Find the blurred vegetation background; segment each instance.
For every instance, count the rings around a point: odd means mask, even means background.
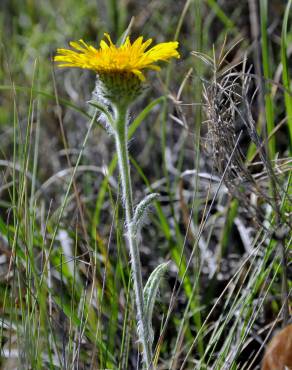
[[[97,47],[105,32],[110,33],[113,40],[118,40],[130,24],[131,40],[141,35],[157,43],[177,39],[180,44],[181,59],[167,65],[159,74],[150,71],[143,95],[131,110],[130,147],[135,204],[148,192],[157,191],[162,195],[149,214],[141,233],[141,254],[144,279],[161,262],[172,261],[161,288],[153,319],[156,349],[155,363],[159,369],[259,369],[266,342],[276,328],[281,327],[291,312],[291,143],[292,132],[291,57],[292,50],[291,1],[179,0],[175,1],[149,0],[65,0],[1,0],[0,5],[0,287],[0,368],[5,369],[139,369],[139,351],[134,323],[135,312],[127,250],[123,238],[123,217],[113,140],[99,123],[95,125],[84,143],[93,111],[88,104],[95,85],[95,76],[87,70],[57,69],[52,60],[57,48],[68,47],[68,41],[82,39]],[[240,165],[231,163],[233,144],[240,152]],[[235,110],[228,84],[240,98]],[[243,76],[249,76],[246,96],[242,95]],[[239,139],[239,144],[228,140],[230,131]],[[255,134],[248,124],[255,129],[261,142],[253,142]],[[247,111],[251,115],[244,121]]]

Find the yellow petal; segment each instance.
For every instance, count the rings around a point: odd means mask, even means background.
[[[143,74],[140,70],[135,69],[131,71],[133,72],[133,73],[138,76],[138,78],[142,81],[146,80],[145,79],[145,76]]]
[[[108,33],[104,33],[104,35],[108,40],[110,45],[113,45],[113,43],[109,34]]]
[[[155,62],[166,61],[172,58],[180,58],[179,54],[177,50],[179,44],[175,41],[158,44],[147,50],[152,42],[152,38],[145,41],[142,36],[138,37],[132,44],[129,35],[120,47],[114,45],[109,34],[105,33],[104,35],[106,39],[100,41],[100,47],[97,49],[92,46],[85,43],[82,39],[70,42],[70,46],[75,50],[67,49],[57,49],[57,54],[54,58],[54,61],[58,62],[60,66],[64,66],[84,68],[92,70],[98,73],[115,73],[120,74],[126,72],[138,76],[141,81],[146,80],[142,70],[148,69],[160,70],[160,67]]]

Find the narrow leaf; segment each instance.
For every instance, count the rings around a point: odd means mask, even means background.
[[[134,215],[133,219],[133,223],[134,233],[136,233],[141,227],[145,216],[147,211],[151,205],[153,201],[154,201],[159,197],[159,193],[154,193],[146,196],[137,206]]]
[[[94,100],[92,100],[88,101],[89,104],[97,109],[105,115],[108,120],[108,122],[113,129],[114,127],[114,121],[112,116],[105,105],[101,103]]]
[[[144,315],[146,323],[148,327],[149,339],[152,346],[154,337],[152,326],[152,320],[153,310],[159,286],[165,272],[166,272],[169,262],[160,264],[156,267],[149,277],[143,291],[144,297]]]

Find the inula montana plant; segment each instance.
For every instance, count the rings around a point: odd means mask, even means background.
[[[157,198],[158,194],[151,194],[142,200],[135,209],[133,202],[132,185],[129,161],[128,144],[129,107],[137,99],[142,90],[145,78],[144,69],[160,70],[156,62],[168,60],[172,58],[179,58],[178,47],[178,42],[171,42],[161,43],[149,49],[152,39],[143,42],[143,37],[139,37],[132,44],[129,37],[119,46],[115,45],[108,34],[104,34],[108,42],[101,40],[99,50],[82,41],[69,43],[76,50],[58,49],[55,58],[60,67],[78,67],[93,70],[97,75],[96,86],[94,94],[96,98],[91,104],[101,111],[105,119],[109,131],[114,136],[121,180],[123,203],[125,210],[126,237],[131,259],[131,264],[137,313],[137,327],[139,340],[142,344],[144,362],[147,369],[153,369],[152,345],[153,341],[152,324],[152,313],[159,282],[167,266],[167,263],[161,264],[153,271],[143,289],[140,258],[136,235],[144,216],[145,212],[151,203]]]

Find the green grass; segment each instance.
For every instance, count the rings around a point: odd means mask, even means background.
[[[262,0],[260,3],[260,10],[261,32],[261,37],[263,73],[265,80],[272,80],[271,63],[269,50],[270,48],[269,44],[268,27],[268,3],[266,0]],[[266,122],[267,135],[270,136],[274,128],[274,106],[272,97],[271,92],[271,88],[270,84],[266,83],[264,85],[265,108]],[[276,137],[272,136],[269,141],[267,145],[270,158],[274,158],[276,150],[276,143],[275,138]]]
[[[124,239],[124,213],[113,139],[96,120],[95,108],[89,103],[96,76],[84,70],[56,70],[51,60],[57,47],[66,47],[69,40],[82,39],[97,44],[105,32],[110,32],[116,41],[120,38],[134,16],[129,32],[135,37],[142,34],[159,42],[177,39],[180,43],[181,58],[163,68],[159,74],[150,72],[144,94],[132,109],[129,132],[134,201],[136,205],[147,193],[156,192],[162,194],[149,212],[142,229],[140,246],[144,284],[152,271],[162,262],[171,261],[161,285],[153,315],[155,362],[157,369],[258,369],[264,350],[254,338],[265,341],[272,325],[281,326],[283,296],[281,289],[282,264],[278,252],[281,241],[289,258],[291,238],[287,215],[291,210],[291,160],[292,118],[291,71],[288,64],[292,40],[291,23],[291,1],[281,1],[276,10],[269,1],[260,0],[258,20],[262,36],[255,46],[249,36],[249,6],[243,2],[231,7],[228,1],[188,0],[180,2],[69,1],[21,2],[14,0],[0,5],[0,139],[0,317],[0,369],[137,369],[139,347],[135,325],[135,306],[128,251]],[[242,192],[249,199],[246,204],[226,187],[216,163],[219,153],[215,153],[206,113],[204,96],[214,77],[212,67],[214,50],[217,60],[241,38],[245,39],[233,48],[222,67],[247,57],[247,67],[254,65],[252,47],[260,47],[262,60],[262,76],[255,76],[252,66],[250,95],[254,94],[257,79],[263,78],[265,119],[261,118],[254,98],[251,108],[257,131],[265,142],[272,168],[276,171],[277,210],[263,197],[243,184]],[[267,174],[267,169],[256,154],[257,149],[245,136],[240,142],[245,164],[263,193],[270,194],[272,180]],[[283,238],[279,241],[272,232],[279,228],[279,219],[283,225]],[[194,50],[207,56],[208,64],[190,54]],[[262,213],[259,224],[255,220],[254,207]],[[291,295],[291,273],[288,268],[288,289]],[[236,126],[240,132],[242,124],[237,116]],[[241,65],[235,71],[242,72]]]

